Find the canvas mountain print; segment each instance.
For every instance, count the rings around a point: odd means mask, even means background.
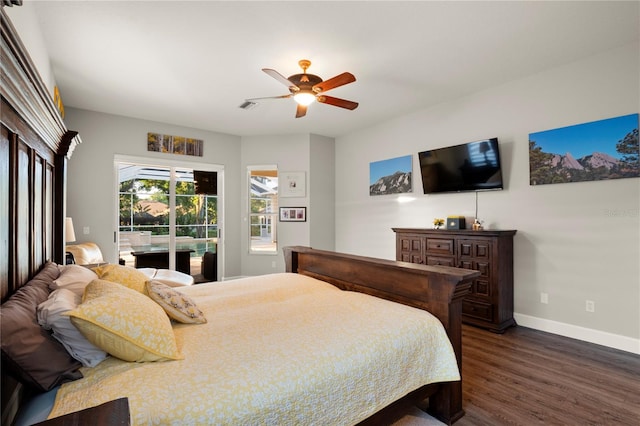
[[[624,116],[529,134],[530,184],[536,185],[640,177],[638,123],[638,113]]]
[[[370,180],[369,195],[382,195],[400,193],[407,193],[412,191],[412,155],[394,158],[370,163]]]

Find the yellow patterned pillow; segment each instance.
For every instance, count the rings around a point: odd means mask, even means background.
[[[145,274],[132,267],[115,264],[106,264],[93,268],[93,270],[98,276],[98,278],[109,281],[118,283],[135,290],[141,293],[145,293],[145,285],[148,278]]]
[[[105,293],[105,288],[110,288],[114,283],[108,280],[94,279],[85,287],[82,298],[82,302],[84,302],[99,297]]]
[[[140,362],[184,359],[178,350],[173,330],[169,319],[162,308],[145,295],[116,283],[103,280],[94,280],[86,288],[83,301],[76,309],[68,312],[72,322],[91,343],[112,355],[123,360]]]
[[[186,295],[177,291],[173,288],[158,281],[151,280],[147,282],[146,287],[148,296],[161,306],[170,318],[182,323],[206,323],[207,321],[202,311],[198,308],[193,300]]]

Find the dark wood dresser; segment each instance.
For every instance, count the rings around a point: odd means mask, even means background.
[[[513,238],[516,230],[484,230],[480,231],[464,230],[441,230],[417,228],[392,228],[396,235],[396,260],[418,264],[450,266],[481,271],[481,275],[473,281],[471,292],[463,301],[463,322],[469,324],[482,327],[494,332],[503,333],[507,328],[516,324],[513,315]]]

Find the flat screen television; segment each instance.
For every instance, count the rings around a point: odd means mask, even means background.
[[[503,184],[498,143],[497,137],[458,145],[428,150],[419,153],[419,158],[424,194],[437,193],[503,189]]]

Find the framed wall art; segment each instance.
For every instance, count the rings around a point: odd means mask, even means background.
[[[166,135],[149,132],[147,136],[147,151],[176,154],[180,155],[203,156],[203,140],[190,138],[179,136]]]
[[[306,222],[306,207],[279,207],[279,220],[282,222]]]
[[[550,184],[640,177],[639,145],[638,140],[638,113],[560,128],[532,133],[529,136],[530,185]]]
[[[408,193],[412,192],[412,154],[407,156],[399,157],[370,163],[370,180],[369,193],[371,196],[401,193]]]
[[[306,197],[306,179],[305,172],[282,172],[278,174],[279,187],[278,192],[280,197]]]
[[[63,103],[60,94],[58,86],[54,86],[54,94],[53,99],[54,103],[58,109],[61,117],[62,118],[64,119],[65,115],[65,111]]]

